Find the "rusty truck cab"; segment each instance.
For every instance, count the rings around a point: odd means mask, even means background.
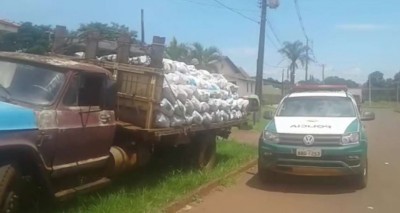
[[[107,70],[91,65],[53,57],[40,56],[20,53],[12,53],[0,52],[0,65],[1,71],[0,84],[0,163],[4,161],[17,163],[22,170],[34,170],[48,182],[52,178],[72,174],[85,169],[104,167],[109,157],[109,150],[113,140],[115,128],[115,122],[114,113],[105,97],[109,97],[107,88],[110,84],[110,74]],[[53,189],[54,194],[58,189]]]

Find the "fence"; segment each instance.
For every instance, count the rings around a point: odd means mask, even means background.
[[[363,88],[362,92],[363,98],[363,102],[368,102],[369,100],[370,95],[369,95],[371,90],[371,101],[372,102],[397,102],[399,101],[400,93],[399,95],[400,90],[397,90],[397,88],[370,88],[372,89],[370,90],[367,88]]]

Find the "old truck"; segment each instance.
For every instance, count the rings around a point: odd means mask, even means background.
[[[0,52],[0,206],[1,212],[15,212],[21,199],[20,177],[30,177],[33,183],[43,188],[53,198],[60,200],[68,198],[80,192],[86,192],[106,185],[114,175],[146,164],[157,149],[165,146],[181,148],[185,161],[198,168],[210,168],[215,160],[216,136],[228,137],[231,127],[240,125],[245,119],[213,124],[172,128],[155,128],[154,117],[160,100],[163,78],[162,72],[156,68],[108,62],[97,65],[78,62],[58,57],[40,56],[21,53]],[[257,111],[258,103],[253,103],[252,108]]]

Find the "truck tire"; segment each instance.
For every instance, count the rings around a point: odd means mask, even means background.
[[[20,191],[20,176],[16,168],[11,164],[7,164],[0,167],[0,213],[13,213],[18,212],[19,203],[20,203],[19,199]]]
[[[193,155],[192,160],[192,164],[194,168],[202,170],[208,170],[213,168],[215,164],[216,160],[216,136],[212,134],[208,135],[203,134],[201,135],[197,135],[191,145],[192,145]]]

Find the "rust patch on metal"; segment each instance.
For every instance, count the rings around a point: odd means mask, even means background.
[[[107,70],[98,66],[92,65],[93,64],[82,63],[67,59],[59,57],[49,56],[45,56],[29,54],[25,53],[7,52],[0,52],[0,59],[11,60],[15,61],[31,63],[40,65],[44,65],[52,67],[69,69],[65,71],[73,70],[98,73],[101,74],[105,74],[111,77],[111,73]]]

